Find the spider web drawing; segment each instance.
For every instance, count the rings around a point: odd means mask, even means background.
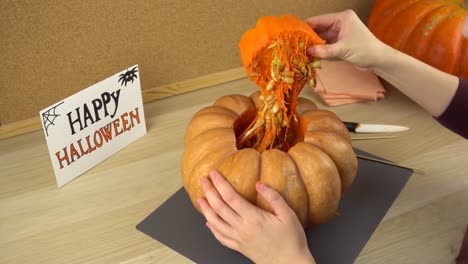
[[[56,118],[60,116],[60,115],[56,113],[56,108],[65,102],[62,102],[54,106],[42,113],[42,116],[44,127],[46,131],[46,135],[48,136],[48,129],[51,125],[55,126],[54,122]]]

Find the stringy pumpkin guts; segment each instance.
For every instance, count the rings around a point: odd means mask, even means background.
[[[295,137],[291,133],[298,124],[298,120],[296,115],[297,97],[306,83],[315,87],[315,69],[320,68],[320,60],[307,57],[307,48],[311,46],[325,43],[306,23],[293,16],[286,15],[281,17],[264,17],[259,20],[256,27],[246,32],[242,38],[239,45],[244,66],[250,79],[254,81],[260,87],[261,93],[260,97],[261,103],[256,117],[237,139],[237,145],[239,149],[250,147],[262,152],[268,149],[277,148],[286,151],[294,144]]]

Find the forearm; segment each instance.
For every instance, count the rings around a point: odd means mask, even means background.
[[[458,78],[434,68],[420,61],[394,49],[388,46],[383,44],[379,53],[379,57],[376,61],[375,66],[372,68],[376,74],[380,76],[409,97],[425,109],[432,115],[436,117],[440,116],[450,103],[456,91],[458,84]]]
[[[295,249],[291,251],[290,249],[286,248],[275,258],[275,262],[270,259],[263,262],[257,261],[259,262],[255,262],[259,264],[268,263],[268,264],[275,263],[285,263],[306,264],[316,264],[315,260],[310,251],[308,247],[304,248],[299,250],[300,251],[294,252],[298,249]]]
[[[301,258],[296,261],[290,262],[288,263],[297,263],[312,264],[316,264],[315,260],[308,250],[307,249],[307,253],[302,256],[301,257]]]
[[[315,260],[308,250],[307,249],[307,253],[305,253],[301,254],[296,257],[291,258],[287,259],[284,263],[288,263],[305,264],[316,264]]]

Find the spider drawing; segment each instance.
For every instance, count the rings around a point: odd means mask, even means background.
[[[120,83],[121,81],[121,85],[123,85],[127,86],[127,83],[131,81],[133,84],[134,79],[139,77],[136,74],[137,71],[138,73],[137,66],[136,66],[130,70],[128,70],[124,73],[119,75],[119,77],[120,77],[118,81]]]

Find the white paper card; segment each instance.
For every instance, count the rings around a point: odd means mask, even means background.
[[[57,103],[40,111],[40,116],[58,186],[62,186],[106,159],[132,142],[146,134],[146,126],[142,100],[138,64],[114,75]]]

